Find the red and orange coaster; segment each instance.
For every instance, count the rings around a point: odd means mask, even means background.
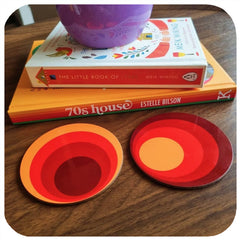
[[[88,199],[103,191],[115,180],[121,169],[123,161],[123,154],[121,145],[116,137],[110,131],[95,125],[78,123],[80,124],[71,124],[56,128],[40,136],[27,150],[22,160],[20,168],[20,177],[24,186],[29,193],[40,200],[51,203],[60,204],[66,204],[78,202]],[[165,184],[177,187],[190,188],[206,186],[222,178],[231,166],[233,156],[231,143],[222,131],[212,123],[198,116],[184,113],[166,113],[148,119],[139,125],[132,134],[130,142],[131,153],[137,165],[149,176]]]
[[[133,133],[131,138],[130,145],[131,153],[137,165],[148,175],[156,180],[171,186],[187,188],[201,187],[207,185],[216,181],[223,177],[230,167],[232,162],[232,147],[230,142],[223,132],[216,126],[210,122],[200,117],[194,115],[183,113],[166,113],[148,119],[138,126]]]
[[[29,193],[40,200],[51,203],[60,204],[65,204],[79,202],[90,198],[101,192],[109,186],[116,178],[120,172],[123,161],[122,147],[117,139],[112,133],[105,129],[95,125],[78,123],[80,124],[70,124],[56,128],[40,136],[27,150],[22,160],[20,168],[20,177],[24,186]]]

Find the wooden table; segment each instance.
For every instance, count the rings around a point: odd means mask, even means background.
[[[169,236],[206,236],[218,234],[228,228],[233,221],[236,209],[236,100],[228,102],[203,104],[119,114],[108,115],[85,118],[62,120],[22,125],[12,125],[6,113],[5,136],[6,141],[5,152],[5,215],[8,222],[14,230],[24,235],[53,236]],[[120,175],[116,180],[106,191],[92,199],[78,204],[63,206],[50,205],[39,201],[29,195],[22,185],[19,176],[19,167],[23,154],[35,139],[44,133],[58,126],[79,122],[92,123],[107,128],[119,139],[124,151],[124,163]],[[154,115],[175,111],[196,114],[214,123],[225,133],[232,143],[234,154],[234,161],[230,170],[222,180],[207,187],[195,190],[180,190],[165,186],[152,180],[140,171],[133,162],[129,149],[129,141],[132,131],[144,120]],[[228,15],[219,9],[213,7],[199,6],[183,6],[155,6],[151,17],[183,17],[188,16],[192,17],[201,41],[234,80],[236,80],[236,35],[233,23]],[[7,29],[5,34],[6,38],[6,108],[8,108],[33,40],[45,39],[57,22],[57,17],[36,24]]]

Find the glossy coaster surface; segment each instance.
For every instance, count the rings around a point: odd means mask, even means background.
[[[101,176],[101,169],[97,162],[93,159],[86,157],[75,157],[68,160],[61,164],[57,170],[55,174],[55,184],[59,191],[67,195],[76,196],[90,192],[91,190],[95,188],[100,180]]]
[[[47,142],[37,153],[31,162],[30,177],[31,182],[34,187],[44,197],[57,201],[74,201],[87,198],[88,196],[93,195],[100,190],[97,188],[105,186],[116,173],[115,169],[118,165],[116,150],[110,142],[103,137],[97,134],[89,132],[74,132],[61,135]],[[73,158],[83,159],[84,156],[97,161],[101,168],[101,177],[97,186],[91,191],[80,196],[67,195],[60,191],[56,186],[56,172],[61,165],[66,161]],[[71,164],[72,170],[75,166]],[[81,187],[82,182],[78,185]]]
[[[107,130],[98,126],[90,124],[69,124],[52,130],[44,134],[33,143],[26,152],[22,160],[20,168],[20,176],[23,184],[27,191],[35,197],[43,201],[60,204],[72,203],[82,201],[91,197],[102,191],[112,183],[119,173],[123,162],[123,155],[121,145],[115,136]]]
[[[166,113],[148,119],[138,126],[133,133],[131,138],[130,145],[131,153],[137,165],[147,174],[151,177],[163,183],[178,187],[198,187],[207,185],[220,179],[227,171],[230,167],[232,162],[232,149],[231,144],[228,139],[220,129],[210,122],[200,117],[194,115],[183,113]]]

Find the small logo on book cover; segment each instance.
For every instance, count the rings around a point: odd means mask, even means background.
[[[197,73],[193,72],[190,72],[182,76],[183,79],[187,81],[190,81],[191,82],[196,80],[198,76]]]
[[[217,100],[226,99],[230,99],[231,97],[231,91],[233,90],[230,90],[226,92],[219,91],[218,95]]]

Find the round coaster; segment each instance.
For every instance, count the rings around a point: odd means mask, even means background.
[[[80,197],[84,199],[98,191],[98,187],[103,187],[109,180],[114,175],[114,171],[117,166],[117,157],[115,149],[109,141],[99,135],[88,132],[72,132],[57,137],[50,141],[40,149],[33,159],[31,164],[30,175],[31,181],[35,189],[44,196],[50,199],[59,201],[68,200],[79,200]],[[96,174],[96,168],[99,168],[101,174],[98,183],[92,191],[86,193],[82,192],[81,196],[76,196],[76,192],[80,192],[86,188],[100,173]],[[60,178],[55,173],[60,169],[67,169],[66,174],[67,175]],[[60,187],[59,183],[69,186],[68,195],[64,194],[67,191],[60,191],[64,186]],[[84,179],[80,173],[84,168],[84,172],[90,176]],[[77,177],[78,179],[74,178],[74,174]],[[96,165],[92,165],[95,161]],[[66,179],[65,183],[62,179]]]
[[[220,129],[208,121],[204,119],[194,115],[182,113],[167,113],[156,116],[145,121],[136,128],[131,137],[130,146],[133,158],[138,166],[147,174],[158,181],[171,185],[181,187],[197,187],[206,185],[221,178],[230,167],[232,160],[232,150],[230,142]],[[223,144],[227,146],[223,148]]]
[[[35,141],[27,150],[22,160],[20,168],[20,176],[23,184],[27,191],[35,197],[43,201],[51,203],[64,204],[77,202],[85,200],[99,193],[112,183],[119,173],[123,162],[123,155],[121,145],[115,136],[107,130],[98,126],[90,124],[69,124],[52,130],[44,134]]]
[[[184,158],[181,164],[170,171],[156,171],[156,169],[151,169],[152,173],[155,172],[154,176],[160,180],[172,178],[176,181],[182,181],[182,175],[185,181],[189,180],[193,180],[205,175],[212,170],[215,166],[217,162],[218,156],[218,147],[213,137],[204,129],[197,125],[193,125],[186,121],[174,119],[170,119],[168,120],[163,120],[155,122],[149,123],[146,128],[139,132],[140,136],[138,135],[133,143],[137,144],[137,146],[132,145],[132,149],[135,149],[135,152],[133,151],[135,161],[138,160],[137,165],[142,164],[142,160],[139,158],[138,149],[139,144],[147,138],[153,138],[158,135],[159,136],[164,136],[169,139],[176,141],[182,148],[184,152]],[[175,161],[174,156],[171,158],[162,157],[162,152],[158,150],[163,147],[159,146],[155,148],[158,153],[158,161],[163,162],[167,162],[168,165],[170,161]],[[168,148],[164,147],[162,151],[173,153],[175,149],[172,147]],[[144,165],[145,171],[148,170],[148,166]],[[210,152],[209,154],[205,154],[205,150]],[[202,171],[194,171],[198,168]],[[152,163],[151,157],[148,162]],[[161,124],[161,128],[157,127]]]

